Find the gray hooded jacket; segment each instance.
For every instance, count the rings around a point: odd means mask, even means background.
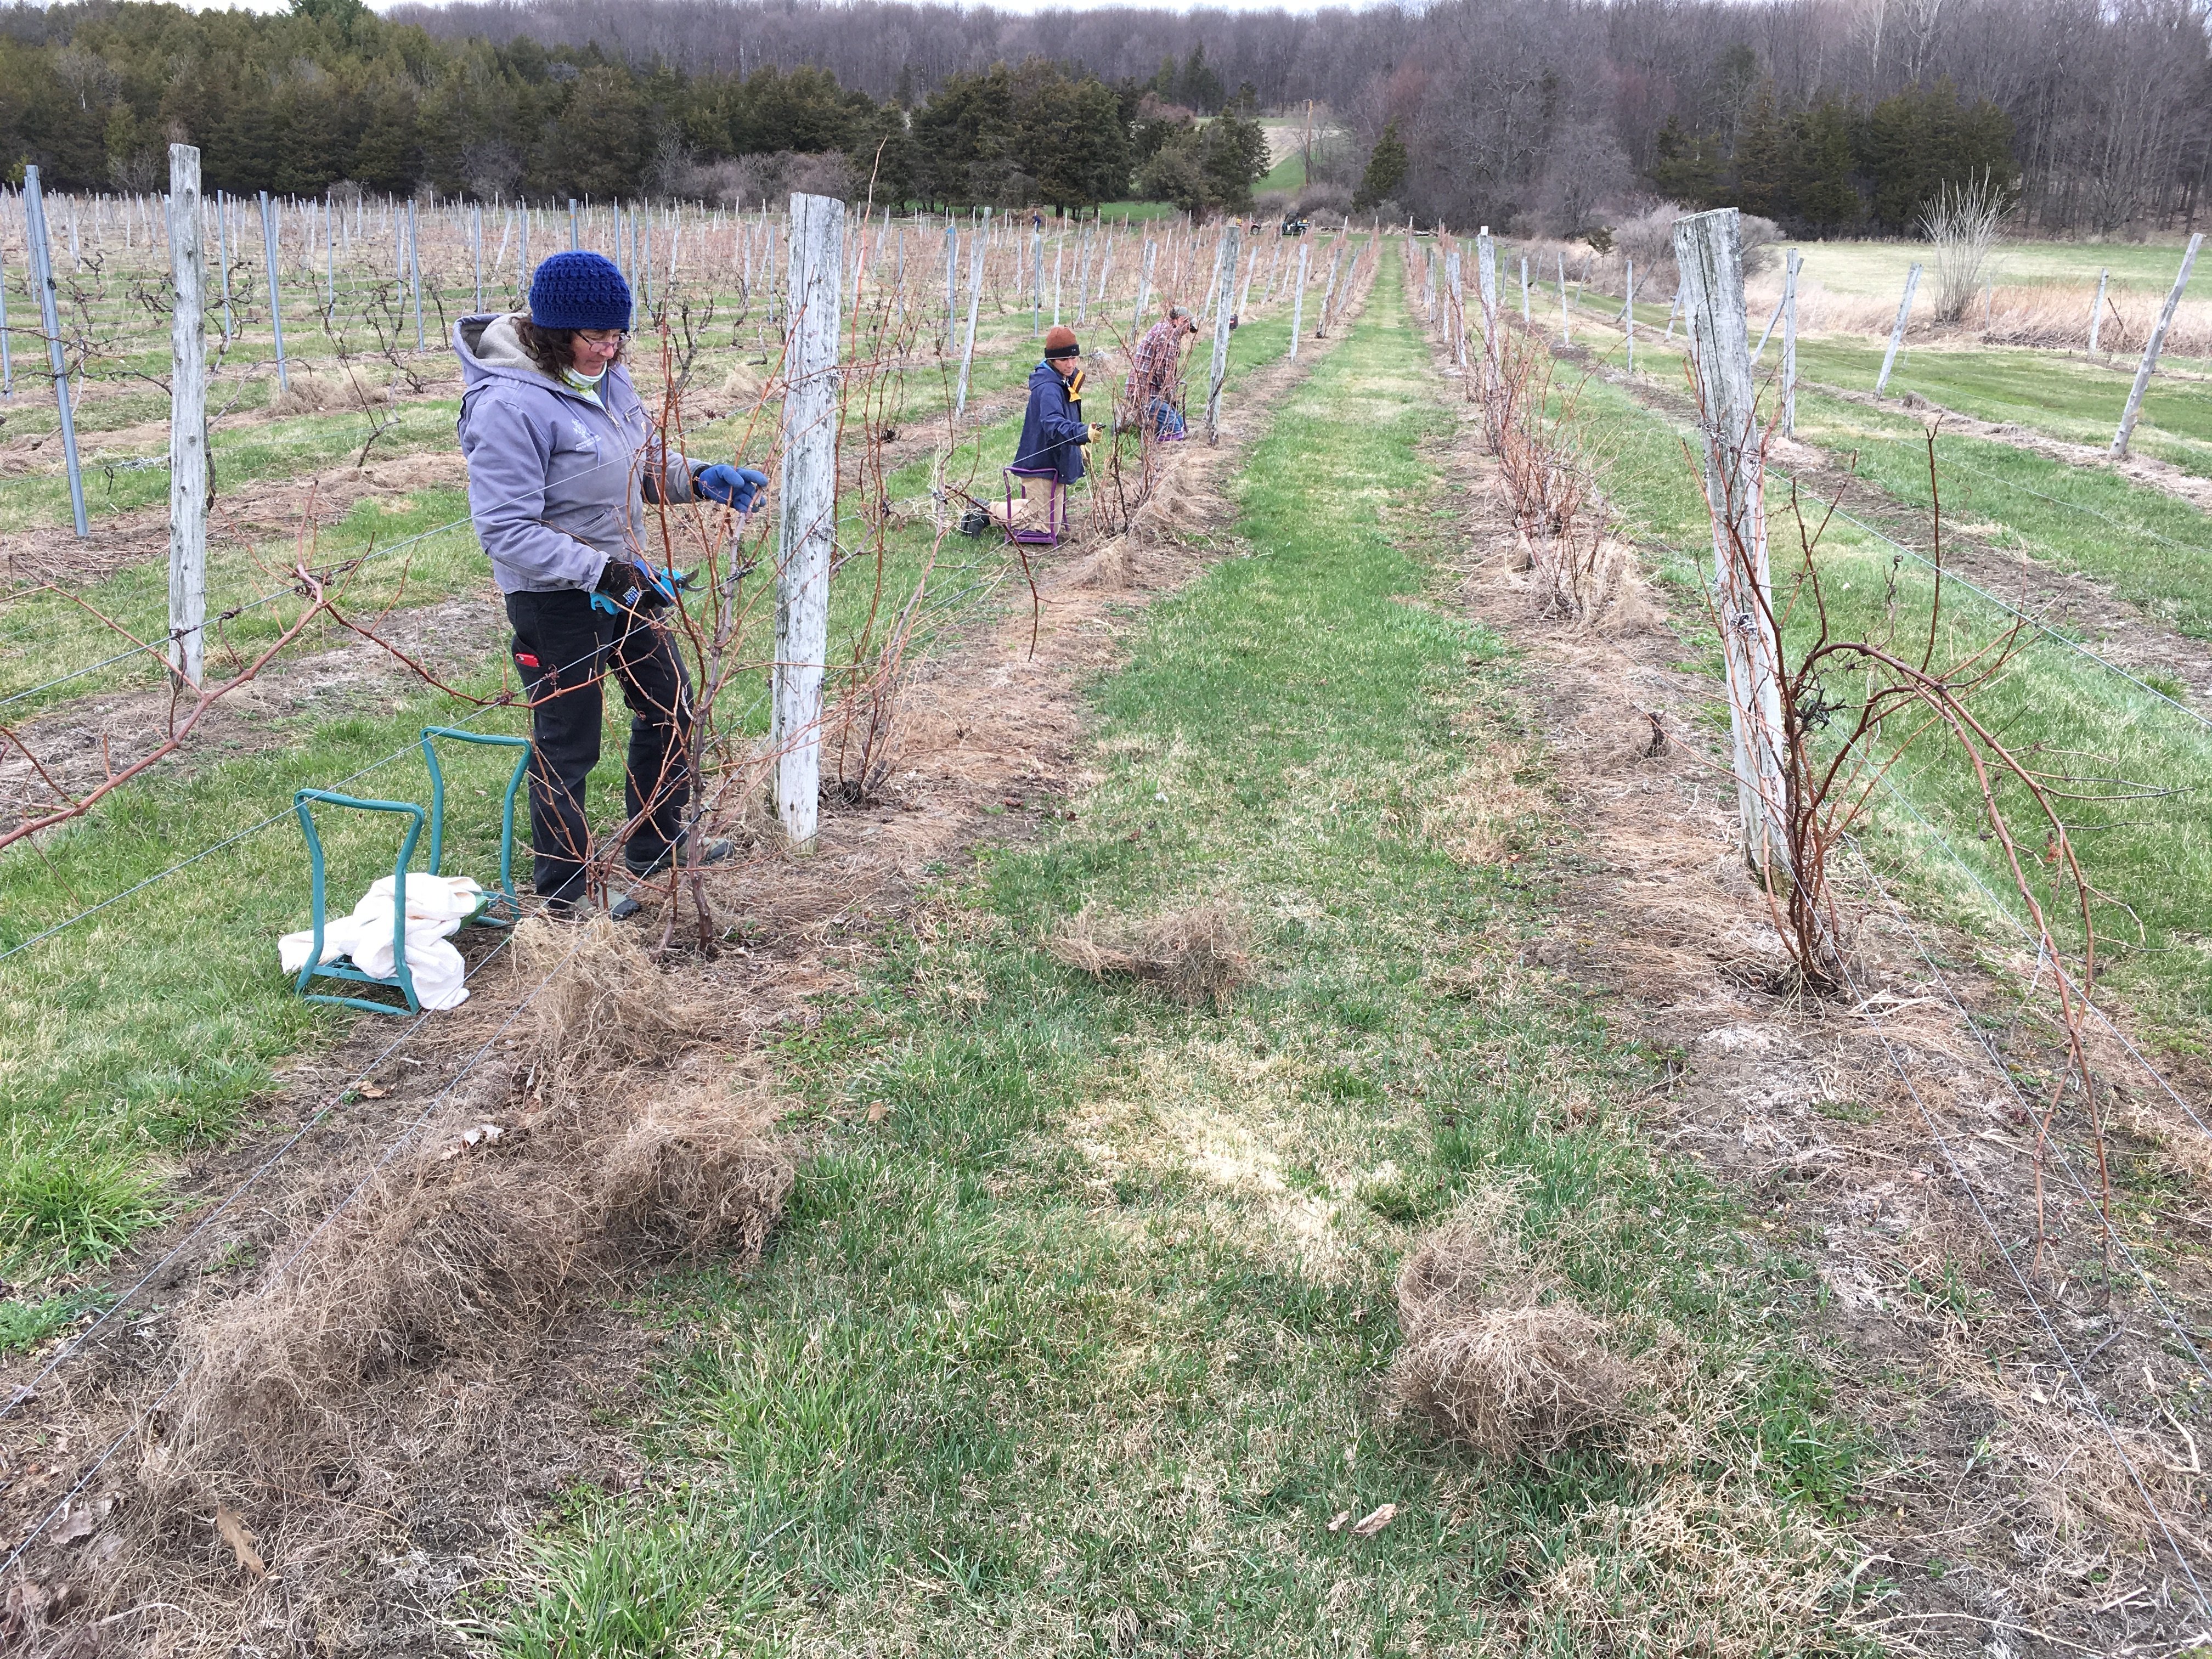
[[[604,407],[542,373],[524,349],[517,327],[528,313],[469,315],[456,324],[453,345],[461,364],[464,392],[457,432],[467,466],[471,514],[501,592],[592,589],[608,560],[648,557],[641,481],[644,468],[658,468],[662,501],[694,500],[690,467],[681,454],[661,455],[647,413],[623,367],[610,367],[598,388]]]

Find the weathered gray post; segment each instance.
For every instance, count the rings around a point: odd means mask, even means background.
[[[1562,325],[1562,344],[1571,345],[1571,333],[1568,297],[1564,269],[1564,250],[1558,251],[1558,283]]]
[[[1881,372],[1875,388],[1875,396],[1883,396],[1906,330],[1911,307],[1923,267],[1917,263],[1910,267],[1900,303]]]
[[[1784,297],[1782,391],[1783,408],[1782,430],[1785,435],[1794,435],[1795,406],[1797,374],[1796,350],[1797,337],[1796,285],[1802,261],[1798,251],[1793,248],[1787,256]]]
[[[408,205],[407,221],[409,269],[416,351],[420,352],[426,349],[421,300],[418,222],[416,201],[410,197]]]
[[[1783,314],[1784,300],[1780,297],[1752,354],[1752,364],[1755,368],[1763,356],[1763,352]]]
[[[1052,316],[1052,326],[1060,326],[1062,291],[1062,273],[1065,249],[1064,236],[1055,237]]]
[[[206,532],[209,474],[205,405],[204,267],[201,223],[200,155],[197,147],[171,145],[167,213],[171,270],[174,295],[172,325],[172,406],[170,427],[169,661],[173,672],[196,689],[203,679],[206,577]]]
[[[2087,351],[2093,356],[2098,351],[2101,317],[2109,277],[2109,268],[2100,270],[2100,279],[2090,319],[2087,345]]]
[[[1085,222],[1079,250],[1079,264],[1074,322],[1079,328],[1085,320],[1088,295],[1088,274],[1090,267],[1090,256],[1096,222]]]
[[[1288,356],[1294,360],[1298,356],[1304,297],[1308,285],[1310,245],[1301,239],[1298,250],[1297,270],[1293,292],[1293,326],[1290,339]]]
[[[482,313],[483,307],[483,275],[482,218],[481,204],[472,204],[471,219],[471,238],[474,264],[475,311]]]
[[[1220,395],[1226,371],[1231,311],[1231,300],[1236,279],[1239,250],[1239,229],[1233,219],[1225,230],[1222,256],[1218,261],[1213,341],[1206,413],[1207,442],[1217,445]]]
[[[1486,389],[1494,388],[1499,374],[1500,356],[1496,330],[1498,307],[1496,247],[1486,225],[1480,229],[1477,239],[1477,280],[1485,346]],[[1464,343],[1462,340],[1462,364],[1465,364]]]
[[[1157,244],[1148,237],[1145,243],[1140,276],[1134,308],[1133,312],[1132,338],[1141,332],[1143,326],[1142,319],[1150,295],[1158,250]]]
[[[981,294],[988,255],[989,208],[985,207],[981,228],[971,237],[968,314],[957,382],[954,416],[956,422],[964,414],[978,317]]]
[[[1042,234],[1041,225],[1033,228],[1029,257],[1032,291],[1032,329],[1033,337],[1042,333]]]
[[[1764,453],[1750,362],[1743,299],[1740,216],[1733,208],[1678,218],[1673,232],[1691,335],[1716,562],[1716,604],[1721,625],[1731,712],[1734,765],[1746,859],[1755,876],[1787,883],[1788,841],[1773,821],[1786,801],[1778,641],[1771,596],[1763,489]]]
[[[1625,337],[1626,372],[1632,376],[1634,371],[1634,349],[1635,344],[1633,305],[1635,284],[1633,258],[1625,258],[1625,283],[1626,289],[1622,318]]]
[[[2191,235],[2174,283],[2149,337],[2130,392],[2111,451],[2112,459],[2124,459],[2128,455],[2132,430],[2139,416],[2140,408],[2161,352],[2164,343],[2204,238],[2201,233]]]
[[[46,220],[37,166],[26,166],[23,199],[32,280],[40,301],[42,329],[46,337],[55,392],[76,533],[81,539],[89,533],[58,315],[58,298],[52,270]]]
[[[568,198],[568,214],[570,234],[570,251],[575,251],[579,248],[578,204],[576,198]]]
[[[0,399],[13,400],[12,353],[10,345],[6,298],[4,249],[0,249]]]
[[[1345,244],[1340,240],[1333,254],[1329,275],[1322,301],[1316,337],[1323,337],[1328,328],[1334,294],[1337,283]]]
[[[1532,327],[1530,284],[1528,259],[1525,254],[1520,257],[1520,277],[1521,307],[1523,316],[1524,329]]]
[[[227,198],[219,189],[216,205],[216,221],[219,265],[222,304],[222,322],[224,343],[227,349],[234,337],[234,325],[228,254],[227,222]]]
[[[946,325],[944,349],[949,355],[957,334],[957,218],[949,214],[945,229],[945,272]]]
[[[1463,373],[1467,364],[1465,333],[1464,299],[1460,253],[1455,250],[1447,253],[1443,261],[1443,288],[1449,300],[1443,319],[1445,342],[1455,365]],[[1437,307],[1432,297],[1431,306],[1432,315]],[[1434,280],[1433,259],[1431,261],[1431,277]]]
[[[792,848],[804,854],[815,849],[818,821],[823,687],[826,661],[829,590],[836,529],[838,353],[844,204],[834,198],[793,194],[791,199],[787,301],[790,320],[784,361],[775,656],[772,683],[771,751],[775,762],[774,801]]]

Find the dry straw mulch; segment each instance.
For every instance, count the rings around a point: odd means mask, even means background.
[[[330,1551],[357,1552],[382,1523],[422,1509],[471,1467],[496,1481],[534,1431],[526,1404],[532,1375],[568,1313],[634,1269],[711,1250],[743,1263],[758,1256],[781,1212],[794,1175],[764,1091],[734,1090],[715,1066],[641,1068],[704,1037],[705,1007],[680,998],[637,944],[603,920],[580,930],[531,921],[515,946],[527,978],[544,980],[515,1060],[516,1099],[447,1109],[363,1182],[350,1200],[285,1247],[260,1289],[223,1304],[179,1334],[184,1372],[148,1437],[134,1493],[125,1498],[108,1600],[158,1601],[213,1611],[241,1571],[262,1577],[205,1517],[228,1515],[270,1573],[282,1577]],[[344,1589],[309,1571],[291,1594],[340,1598]]]
[[[1489,1221],[1474,1217],[1447,1225],[1410,1255],[1397,1283],[1397,1300],[1406,1341],[1392,1367],[1390,1381],[1397,1408],[1419,1413],[1449,1436],[1500,1462],[1552,1456],[1577,1440],[1626,1425],[1630,1397],[1643,1378],[1636,1367],[1608,1349],[1605,1326],[1526,1263]]]
[[[1134,925],[1103,921],[1091,905],[1064,923],[1048,943],[1054,959],[1098,978],[1130,977],[1156,987],[1177,1001],[1225,1010],[1249,969],[1249,928],[1240,911],[1224,902],[1215,901],[1188,908],[1166,912]]]

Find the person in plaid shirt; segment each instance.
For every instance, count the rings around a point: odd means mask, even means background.
[[[1197,333],[1197,324],[1184,307],[1170,305],[1166,316],[1144,334],[1133,351],[1127,393],[1125,425],[1141,430],[1149,425],[1153,435],[1163,440],[1184,436],[1184,421],[1175,400],[1181,381],[1181,353],[1185,340]]]

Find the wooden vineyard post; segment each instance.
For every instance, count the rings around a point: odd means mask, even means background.
[[[1142,319],[1150,295],[1156,264],[1158,246],[1152,239],[1147,238],[1145,243],[1140,275],[1135,305],[1133,311],[1132,337],[1137,337],[1143,330]]]
[[[1444,260],[1444,289],[1449,298],[1443,319],[1444,337],[1455,365],[1463,374],[1467,365],[1464,324],[1464,296],[1459,251],[1455,250],[1446,254]],[[1455,349],[1452,345],[1455,323],[1458,339]],[[1431,304],[1432,316],[1437,307],[1433,296]],[[1434,276],[1433,264],[1431,260],[1431,276]]]
[[[1292,360],[1297,356],[1302,325],[1303,302],[1309,279],[1310,245],[1301,240],[1298,252],[1297,270],[1293,292],[1293,326],[1290,339],[1288,355]]]
[[[1783,311],[1782,430],[1784,435],[1794,435],[1797,368],[1797,328],[1796,296],[1797,279],[1802,262],[1799,252],[1793,247],[1787,255]]]
[[[421,298],[418,223],[416,202],[410,198],[408,205],[407,227],[410,280],[416,352],[425,349],[425,343]]]
[[[1079,270],[1077,275],[1074,324],[1080,328],[1085,318],[1090,257],[1095,225],[1094,222],[1085,224],[1079,250]]]
[[[2086,349],[2088,354],[2094,356],[2099,349],[2101,316],[2109,279],[2109,268],[2100,270],[2100,279],[2089,322]]]
[[[1521,305],[1525,329],[1532,327],[1530,285],[1528,260],[1525,254],[1520,257],[1520,276]]]
[[[4,247],[0,247],[0,399],[13,400],[12,354],[9,339],[6,296]]]
[[[1343,242],[1340,241],[1333,255],[1329,276],[1322,301],[1316,338],[1322,337],[1326,333],[1329,320],[1331,306],[1335,290],[1344,249]]]
[[[1485,395],[1495,391],[1499,379],[1500,358],[1497,333],[1498,304],[1496,246],[1486,225],[1480,229],[1477,239],[1477,281],[1485,351]],[[1465,366],[1463,338],[1462,365]]]
[[[1773,821],[1786,802],[1778,636],[1771,597],[1763,490],[1763,442],[1751,369],[1743,297],[1739,211],[1727,208],[1678,218],[1673,232],[1690,332],[1716,561],[1714,604],[1723,638],[1731,716],[1734,766],[1746,860],[1755,877],[1783,884],[1789,879],[1787,838]]]
[[[1626,370],[1632,377],[1634,372],[1634,349],[1635,344],[1633,305],[1635,275],[1633,258],[1625,259],[1625,297],[1621,320],[1624,330],[1626,353]]]
[[[791,198],[787,301],[789,320],[783,371],[775,654],[772,684],[771,751],[775,761],[774,804],[793,850],[807,854],[816,845],[819,802],[823,687],[826,659],[829,591],[836,528],[840,317],[844,204],[834,198],[794,194]]]
[[[289,390],[289,367],[283,331],[279,270],[280,246],[276,227],[276,210],[267,191],[259,191],[259,204],[264,245],[266,284],[269,297],[275,357],[280,389]]]
[[[76,533],[82,539],[89,532],[70,401],[45,209],[37,166],[26,166],[22,198],[32,281],[40,303],[41,329],[45,336],[54,386]]]
[[[2143,398],[2154,373],[2162,348],[2204,238],[2202,233],[2191,234],[2174,283],[2148,340],[2110,452],[2112,459],[2125,459]]]
[[[1226,369],[1232,307],[1231,302],[1236,280],[1239,254],[1239,229],[1233,219],[1225,229],[1222,252],[1217,262],[1214,331],[1206,412],[1206,430],[1208,445],[1217,444],[1220,398]]]
[[[475,310],[481,314],[483,308],[483,283],[482,210],[479,203],[471,207],[471,240],[474,265],[475,295]]]
[[[949,214],[945,228],[945,283],[946,321],[944,349],[949,356],[957,334],[957,218]]]
[[[1881,372],[1875,388],[1875,396],[1883,396],[1905,335],[1914,296],[1923,267],[1917,263],[1910,267],[1900,303]]]
[[[174,301],[172,317],[172,406],[170,424],[169,662],[173,673],[196,689],[203,678],[206,574],[206,533],[209,477],[205,402],[207,375],[204,346],[204,264],[202,239],[199,150],[192,146],[171,145],[168,237]]]
[[[1571,345],[1571,317],[1564,265],[1564,250],[1558,252],[1558,284],[1561,313],[1563,345]]]
[[[1042,234],[1041,226],[1033,228],[1029,252],[1029,260],[1032,302],[1032,334],[1034,338],[1042,332]]]
[[[978,312],[988,252],[989,208],[985,207],[981,228],[971,237],[968,314],[957,382],[954,417],[956,423],[964,412],[978,318]]]

